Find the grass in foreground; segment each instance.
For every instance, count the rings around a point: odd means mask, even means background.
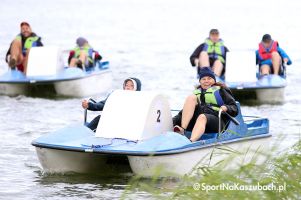
[[[133,194],[141,193],[152,194],[147,196],[151,196],[152,199],[225,199],[273,199],[301,199],[301,140],[286,152],[275,159],[268,155],[265,155],[265,164],[259,166],[254,164],[258,155],[254,157],[251,161],[242,165],[235,169],[229,170],[224,170],[225,163],[209,167],[204,166],[194,169],[192,175],[188,175],[176,180],[175,179],[154,177],[151,179],[146,179],[136,176],[130,181],[129,186],[123,196],[124,199],[131,199]],[[230,154],[229,159],[225,159],[226,164],[232,161]]]

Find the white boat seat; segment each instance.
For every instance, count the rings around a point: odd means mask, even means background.
[[[122,138],[130,140],[143,140],[151,138],[155,136],[172,130],[172,117],[169,104],[166,97],[155,92],[116,90],[111,94],[107,100],[98,125],[96,133],[96,137],[113,138]]]
[[[41,47],[32,47],[30,50],[28,57],[27,72],[27,76],[51,76],[56,75],[62,68],[63,70],[64,64],[62,58],[62,53],[60,49],[57,47],[51,46],[43,47],[45,46]]]
[[[227,65],[226,67],[225,78],[226,82],[253,82],[257,81],[256,75],[257,71],[256,60],[256,56],[255,52],[251,51],[232,51],[227,53],[226,58]]]

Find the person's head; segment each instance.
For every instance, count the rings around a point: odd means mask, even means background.
[[[270,47],[272,42],[273,42],[272,38],[270,34],[265,34],[264,36],[263,34],[262,40],[262,44],[263,44],[265,48],[269,48]]]
[[[220,37],[219,39],[219,33],[218,29],[211,29],[209,33],[209,39],[213,42],[215,43],[219,41]]]
[[[200,87],[204,89],[208,89],[209,88],[216,83],[216,80],[215,76],[213,72],[210,68],[211,67],[202,67],[199,72],[199,77]]]
[[[23,36],[24,37],[26,38],[30,36],[32,32],[31,28],[29,24],[30,23],[24,22],[23,21],[20,25],[21,33]]]
[[[125,80],[123,85],[123,89],[126,90],[141,91],[141,81],[137,78],[129,77],[131,78],[129,78]]]
[[[80,47],[82,47],[86,44],[88,43],[87,39],[86,39],[83,37],[78,37],[76,40],[76,44]]]

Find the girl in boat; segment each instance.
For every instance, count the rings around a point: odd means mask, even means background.
[[[204,67],[200,69],[200,74],[199,80],[200,84],[194,92],[194,94],[188,96],[185,101],[182,112],[181,110],[178,115],[173,118],[174,126],[174,131],[184,135],[192,142],[199,141],[203,133],[218,133],[218,123],[219,125],[218,113],[220,109],[234,117],[238,114],[238,108],[231,92],[226,86],[220,83],[216,83],[216,79],[214,74],[209,67]],[[222,121],[221,119],[222,130],[228,122],[227,116],[222,115]],[[190,137],[188,133],[186,136],[186,131],[192,132]]]
[[[125,80],[123,84],[123,90],[141,91],[141,81],[137,78],[129,78]],[[82,106],[85,110],[86,109],[93,111],[102,111],[105,105],[106,101],[109,96],[107,98],[97,103],[94,103],[87,100],[83,100],[82,102]],[[91,122],[86,125],[89,128],[94,131],[96,130],[97,126],[101,116],[99,114],[98,116],[94,118]]]
[[[76,39],[76,43],[77,45],[73,50],[69,52],[69,56],[68,61],[69,67],[77,67],[84,70],[87,68],[90,68],[94,66],[96,61],[100,61],[102,58],[102,56],[98,52],[93,49],[87,40],[83,37],[80,37]]]

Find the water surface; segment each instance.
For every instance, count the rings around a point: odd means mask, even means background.
[[[286,100],[282,105],[268,105],[242,106],[242,112],[247,115],[258,115],[270,118],[270,131],[273,135],[272,142],[277,143],[280,148],[286,150],[300,138],[301,116],[301,83],[301,49],[295,39],[300,37],[301,29],[299,25],[301,4],[297,1],[245,1],[241,3],[234,0],[227,1],[217,0],[214,4],[210,1],[188,0],[183,1],[167,0],[112,0],[108,1],[102,0],[54,0],[50,1],[18,0],[2,0],[0,10],[0,74],[7,69],[3,58],[11,41],[19,31],[19,23],[24,20],[29,21],[34,31],[43,37],[44,45],[57,45],[64,49],[72,48],[78,35],[86,37],[95,48],[100,50],[101,54],[110,61],[114,79],[114,88],[121,88],[122,81],[129,76],[139,77],[142,81],[144,90],[157,90],[167,95],[173,108],[181,107],[186,96],[192,92],[195,81],[195,69],[190,67],[189,56],[199,43],[203,42],[210,28],[219,28],[223,39],[230,50],[255,50],[259,41],[264,33],[270,33],[274,37],[293,59],[294,64],[288,67],[288,85],[285,90]],[[36,156],[34,147],[30,144],[33,139],[63,127],[71,123],[81,123],[83,119],[83,111],[80,105],[81,99],[50,99],[19,96],[15,97],[0,96],[0,167],[0,199],[116,199],[120,197],[128,183],[130,175],[119,177],[102,177],[98,175],[83,175],[79,174],[63,175],[54,175],[44,174]],[[137,192],[135,198],[144,200],[148,195],[143,192]],[[105,96],[98,96],[99,101]],[[89,119],[93,117],[90,112]]]

